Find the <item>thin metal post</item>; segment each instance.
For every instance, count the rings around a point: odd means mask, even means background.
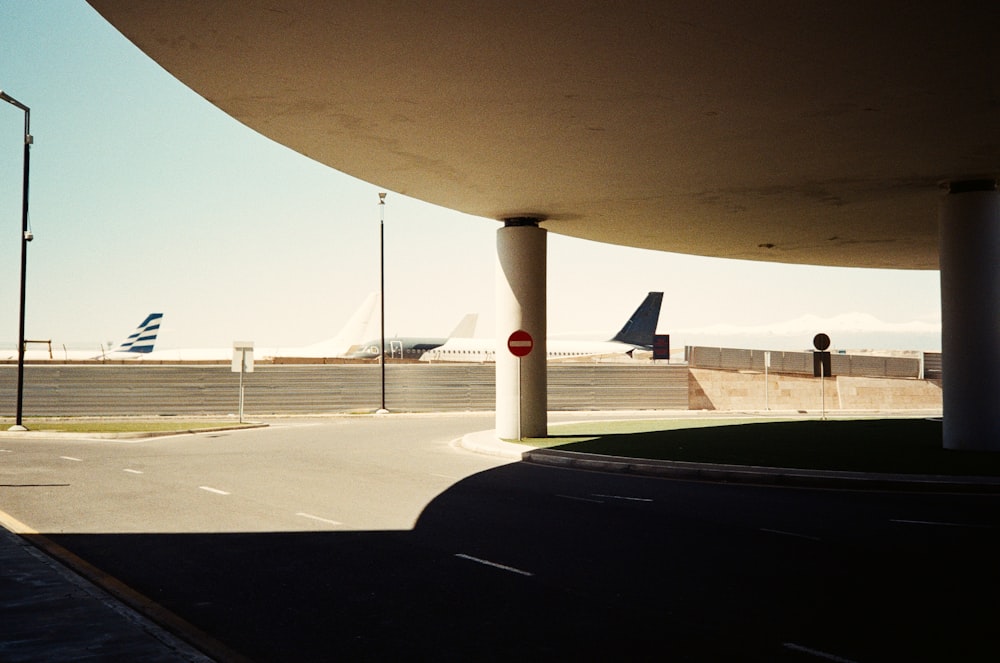
[[[821,389],[822,415],[821,416],[822,420],[826,420],[825,401],[825,365],[821,360],[820,365]]]
[[[246,370],[246,349],[241,349],[241,360],[239,386],[239,423],[243,424],[244,410],[244,377]]]
[[[765,411],[769,411],[769,401],[768,394],[769,390],[768,379],[768,374],[770,363],[770,352],[765,350],[764,355],[764,393]]]
[[[379,193],[380,224],[379,230],[380,278],[380,352],[379,359],[381,375],[381,402],[379,413],[387,412],[386,406],[385,387],[385,304],[384,291],[385,287],[384,268],[384,214],[386,193]]]
[[[30,149],[31,139],[29,123],[30,112],[25,110],[25,137],[23,151],[22,221],[21,244],[20,285],[19,332],[19,347],[16,422],[16,426],[22,426],[24,381],[25,339],[26,289],[26,274],[27,244],[29,236],[28,226],[29,176]]]
[[[518,356],[517,361],[517,410],[518,432],[518,441],[523,441],[522,401],[521,367],[523,357]]]

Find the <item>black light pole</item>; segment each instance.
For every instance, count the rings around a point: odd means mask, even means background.
[[[26,106],[0,90],[0,99],[24,111],[25,122],[23,157],[22,216],[21,249],[20,294],[19,332],[16,419],[15,425],[8,429],[12,431],[21,431],[28,430],[22,425],[24,369],[25,341],[25,320],[26,260],[27,242],[31,241],[32,235],[28,228],[28,203],[30,146],[33,140],[30,131],[30,109]]]
[[[381,345],[380,350],[381,388],[381,406],[377,413],[385,413],[389,411],[386,409],[385,392],[385,313],[384,290],[384,214],[386,193],[380,191],[379,196],[380,222],[380,340]]]

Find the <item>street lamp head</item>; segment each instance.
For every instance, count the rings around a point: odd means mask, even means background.
[[[384,205],[385,203],[385,199],[387,194],[385,192],[381,192],[377,195],[379,195],[380,205]]]
[[[26,112],[30,110],[29,108],[4,92],[5,91],[0,90],[0,100],[5,101]]]

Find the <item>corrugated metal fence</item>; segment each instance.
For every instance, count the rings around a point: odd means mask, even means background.
[[[831,369],[834,376],[908,378],[922,378],[924,373],[921,359],[914,357],[901,357],[841,354],[833,353],[831,357]],[[686,346],[685,357],[690,367],[725,370],[747,370],[763,372],[765,367],[765,351],[759,350]],[[778,373],[813,375],[813,352],[770,351],[770,371]],[[937,378],[940,379],[940,353],[934,353],[936,357]],[[925,353],[927,366],[931,366],[931,353]],[[934,379],[928,374],[927,379]]]
[[[239,376],[226,365],[59,365],[29,364],[25,368],[24,416],[229,415],[238,411]],[[255,371],[245,376],[245,415],[337,413],[378,409],[381,398],[380,368],[376,365],[257,365]],[[688,367],[657,364],[629,365],[549,365],[549,410],[632,409],[688,409]],[[492,411],[495,407],[495,367],[491,364],[448,365],[392,364],[386,365],[386,406],[395,411]],[[0,415],[13,416],[16,405],[16,365],[0,365]]]

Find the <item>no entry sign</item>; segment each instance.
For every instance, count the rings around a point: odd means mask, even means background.
[[[517,330],[510,335],[507,342],[508,349],[514,356],[521,357],[528,355],[531,351],[533,347],[533,338],[529,333],[523,330]]]

